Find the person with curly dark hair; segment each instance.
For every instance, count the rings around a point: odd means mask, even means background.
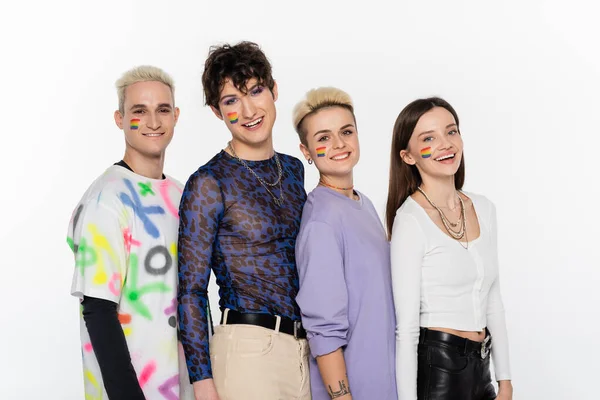
[[[270,62],[257,44],[249,42],[212,47],[202,77],[206,102],[217,117],[224,122],[232,137],[227,146],[190,176],[184,190],[180,207],[179,266],[179,312],[181,336],[190,376],[197,400],[234,399],[253,400],[310,399],[308,345],[295,298],[298,293],[298,277],[295,258],[295,245],[306,195],[304,188],[304,167],[299,159],[273,151],[272,129],[276,118],[277,85],[272,76]],[[207,289],[211,270],[215,273],[220,295],[221,321],[209,343],[209,318]]]

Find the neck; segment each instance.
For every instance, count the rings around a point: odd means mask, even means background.
[[[274,154],[272,135],[268,139],[260,143],[255,144],[251,143],[247,143],[234,139],[231,140],[231,146],[233,147],[236,154],[240,159],[251,161],[257,161],[270,159]],[[225,151],[232,155],[230,149],[226,148]]]
[[[456,206],[457,198],[457,193],[454,182],[454,175],[449,177],[438,178],[424,177],[421,186],[422,190],[426,192],[428,197],[439,207],[453,208]]]
[[[353,175],[351,171],[350,173],[344,176],[332,176],[321,174],[320,175],[319,183],[323,186],[328,187],[335,190],[349,198],[354,199],[353,180]]]
[[[165,155],[164,151],[159,157],[147,157],[132,149],[128,148],[125,152],[123,159],[133,170],[137,174],[153,179],[162,179]]]

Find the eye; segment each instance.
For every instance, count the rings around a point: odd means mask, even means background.
[[[264,87],[262,86],[258,86],[252,90],[251,93],[252,96],[256,96],[260,94],[264,91]]]
[[[354,133],[352,130],[344,130],[343,133],[345,135],[350,135]]]
[[[325,135],[321,136],[318,140],[319,142],[323,142],[328,140],[330,138],[328,137],[330,136]]]
[[[158,111],[161,113],[169,113],[170,111],[171,110],[167,108],[163,108]]]
[[[136,109],[138,110],[134,110],[133,113],[136,114],[141,114],[145,113],[145,111],[140,109]]]
[[[425,142],[429,142],[433,140],[433,137],[431,136],[427,136],[422,140]]]
[[[459,133],[458,130],[455,129],[450,131],[447,133],[450,135],[455,135]]]
[[[225,100],[223,104],[226,106],[229,106],[235,104],[235,102],[238,100],[235,98],[229,98]]]

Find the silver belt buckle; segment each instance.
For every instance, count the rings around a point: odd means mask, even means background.
[[[481,358],[484,359],[486,358],[490,351],[491,347],[491,344],[488,348],[487,344],[488,344],[492,336],[487,336],[484,340],[481,345]]]

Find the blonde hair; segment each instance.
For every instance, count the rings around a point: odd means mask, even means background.
[[[139,82],[154,81],[162,83],[169,87],[171,91],[173,102],[174,104],[174,83],[172,77],[160,68],[147,65],[139,66],[125,72],[115,83],[117,89],[119,105],[119,111],[124,114],[125,92],[127,87],[131,85]]]
[[[293,114],[293,120],[294,128],[299,136],[301,143],[306,144],[306,133],[302,128],[302,124],[306,117],[314,114],[323,109],[336,106],[344,108],[350,111],[354,118],[354,109],[352,99],[346,92],[334,87],[321,87],[311,90],[306,93],[304,98],[294,107]]]

